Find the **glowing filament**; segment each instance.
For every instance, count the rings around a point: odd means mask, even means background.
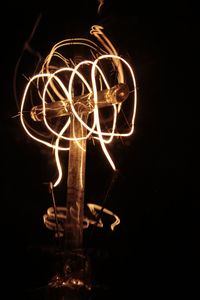
[[[27,84],[22,98],[20,116],[22,125],[29,136],[40,143],[55,150],[55,159],[57,164],[58,176],[53,185],[54,187],[59,184],[62,178],[62,170],[59,155],[59,151],[69,151],[69,141],[74,140],[79,146],[79,141],[89,139],[99,142],[104,153],[113,170],[117,168],[107,148],[107,144],[111,143],[115,137],[124,137],[129,136],[133,133],[135,120],[137,99],[136,84],[134,73],[128,62],[117,54],[117,52],[112,44],[102,31],[102,27],[94,25],[89,33],[99,41],[99,45],[87,39],[79,38],[63,40],[54,46],[45,60],[40,72],[32,77]],[[71,46],[82,47],[88,51],[92,60],[86,59],[76,64],[71,58],[66,58],[63,53],[66,48]],[[77,119],[83,127],[85,133],[78,136],[74,135],[70,136],[70,125],[73,118]],[[128,117],[124,116],[123,106],[127,101],[130,105],[128,112]],[[109,110],[109,118],[104,117],[100,108]],[[124,118],[126,126],[121,130],[118,121]],[[83,121],[82,114],[88,114],[91,122]],[[112,70],[114,76],[110,76]],[[29,110],[29,114],[25,113]]]
[[[115,227],[120,224],[120,220],[118,216],[111,211],[106,208],[102,208],[102,206],[95,204],[91,203],[87,203],[87,207],[88,207],[91,214],[91,218],[85,217],[84,219],[83,228],[85,229],[92,225],[102,228],[104,227],[104,222],[103,224],[102,217],[105,215],[109,215],[113,220],[110,226],[111,230],[114,231]],[[64,207],[56,207],[56,215],[53,207],[49,207],[47,210],[47,213],[43,216],[43,220],[46,227],[51,230],[55,232],[56,232],[56,237],[58,234],[61,238],[62,237],[64,233],[64,224],[66,220],[66,214],[67,216],[66,208]],[[56,223],[56,218],[58,222],[58,224],[56,224]]]

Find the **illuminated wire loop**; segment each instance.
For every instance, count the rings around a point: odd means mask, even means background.
[[[51,51],[46,57],[39,73],[33,76],[28,82],[25,88],[21,103],[20,116],[22,125],[27,134],[36,141],[54,150],[55,160],[57,165],[58,175],[54,182],[53,187],[58,186],[62,179],[62,169],[59,155],[60,151],[68,151],[70,141],[73,140],[77,141],[91,139],[99,142],[102,149],[111,167],[116,170],[115,164],[107,147],[108,144],[112,142],[114,138],[130,136],[133,133],[136,113],[137,99],[136,81],[133,70],[127,61],[118,55],[116,50],[103,31],[103,27],[94,24],[91,29],[90,34],[97,39],[98,44],[88,39],[80,38],[68,39],[61,41],[52,47]],[[82,47],[88,51],[91,59],[82,60],[78,63],[70,57],[66,57],[66,50],[71,46],[76,47]],[[82,125],[86,130],[81,131],[85,133],[78,136],[70,135],[70,125],[75,118]],[[102,112],[105,108],[109,109],[109,125],[106,124],[106,120],[102,117]],[[126,117],[122,112],[123,105],[127,102],[131,104]],[[118,123],[123,117],[127,126],[120,130]],[[90,122],[83,118],[83,114],[88,115]],[[110,76],[111,72],[114,72],[115,76]]]
[[[94,103],[94,94],[93,92],[80,96],[78,96],[73,99],[73,103],[68,99],[60,101],[53,102],[45,104],[46,103],[36,106],[34,106],[31,110],[30,114],[32,119],[39,122],[44,120],[44,115],[46,119],[51,119],[64,116],[70,115],[73,113],[72,105],[76,106],[76,110],[80,105],[80,110],[81,114],[84,113],[91,113],[94,109],[95,104],[100,108],[106,107],[112,105],[119,104],[126,100],[129,94],[129,90],[127,85],[121,83],[109,89],[102,90],[97,92],[97,97],[98,101]]]
[[[120,220],[118,216],[111,211],[106,208],[102,208],[102,206],[96,204],[90,203],[87,204],[93,218],[84,216],[83,230],[84,229],[88,228],[91,224],[97,227],[103,228],[104,225],[102,219],[104,215],[108,215],[114,218],[114,222],[111,223],[110,227],[112,231],[114,230],[116,226],[120,224]],[[55,236],[58,237],[62,237],[64,234],[64,228],[66,220],[66,207],[56,207],[56,212],[55,214],[55,209],[53,207],[49,207],[46,214],[43,216],[43,220],[46,227],[51,230],[55,232]]]

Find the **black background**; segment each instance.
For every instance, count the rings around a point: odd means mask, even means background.
[[[55,43],[61,39],[80,36],[89,38],[89,30],[93,24],[100,24],[119,52],[131,61],[135,71],[138,89],[138,105],[135,130],[133,136],[117,146],[114,153],[118,159],[119,175],[112,186],[106,205],[120,216],[122,222],[113,234],[107,230],[93,232],[92,239],[88,234],[88,242],[95,252],[95,266],[99,271],[94,270],[100,282],[105,283],[118,293],[137,295],[164,295],[171,292],[175,289],[177,293],[194,290],[199,252],[199,175],[197,147],[199,134],[198,113],[198,48],[199,20],[186,4],[175,7],[173,15],[160,13],[153,16],[134,16],[131,4],[127,1],[117,4],[112,1],[106,2],[100,15],[96,14],[98,4],[93,1],[82,1],[61,6],[29,3],[24,6],[15,4],[6,6],[2,12],[1,29],[2,33],[1,40],[1,139],[1,251],[3,286],[8,287],[6,300],[12,292],[19,293],[21,299],[31,299],[31,293],[46,285],[51,272],[49,264],[49,247],[55,243],[51,233],[43,226],[42,217],[49,205],[48,187],[43,183],[48,181],[53,169],[49,153],[29,140],[21,127],[19,117],[14,117],[18,112],[15,97],[15,85],[19,102],[24,88],[24,74],[29,75],[33,72],[38,52],[43,58]],[[89,143],[87,159],[86,197],[88,201],[103,201],[112,179],[112,174],[98,148],[93,149]],[[38,17],[40,21],[31,40],[27,43]],[[17,61],[23,53],[23,57],[15,79]],[[189,284],[192,277],[193,289]],[[22,293],[30,291],[29,296]],[[114,294],[108,292],[109,298]]]

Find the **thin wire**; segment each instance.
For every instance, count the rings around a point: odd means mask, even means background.
[[[116,170],[113,175],[110,183],[105,196],[103,200],[100,212],[99,212],[97,217],[96,222],[94,225],[92,230],[91,233],[89,240],[91,240],[94,234],[94,232],[97,228],[99,226],[95,226],[99,223],[99,221],[101,218],[105,208],[106,203],[107,203],[110,198],[111,194],[111,190],[112,191],[115,184],[119,176],[119,170]],[[85,248],[87,249],[89,245],[87,243],[87,246]],[[89,241],[88,242],[89,244]]]
[[[33,55],[37,57],[38,57],[38,65],[41,60],[41,56],[39,52],[31,48],[30,44],[36,31],[42,17],[41,13],[40,13],[36,20],[33,28],[27,40],[25,41],[23,50],[16,63],[15,70],[14,68],[13,81],[13,90],[14,98],[18,109],[19,111],[19,106],[17,98],[17,89],[16,87],[17,75],[21,62],[22,58],[24,54],[25,50],[32,54]]]
[[[59,230],[59,226],[57,214],[57,210],[55,198],[54,191],[53,183],[51,181],[49,184],[49,191],[51,195],[53,204],[54,212],[55,216],[56,228],[58,240],[58,249],[61,250],[61,243]]]

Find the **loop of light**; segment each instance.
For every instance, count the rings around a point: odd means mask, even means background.
[[[102,206],[92,203],[87,203],[87,206],[92,216],[91,218],[85,217],[84,218],[83,229],[87,229],[90,225],[94,225],[100,228],[103,228],[104,226],[102,218],[99,214],[104,215],[108,215],[113,218],[113,221],[110,226],[111,230],[114,231],[115,227],[120,224],[120,220],[118,216],[108,209],[106,208],[102,208]],[[43,221],[47,228],[51,230],[56,232],[56,237],[62,237],[64,234],[64,226],[66,219],[66,207],[58,206],[60,207],[56,207],[56,215],[55,212],[54,207],[50,207],[47,209],[47,213],[43,216]],[[58,223],[57,225],[54,219],[58,219]],[[58,228],[57,227],[58,224]]]
[[[27,84],[21,102],[20,117],[22,125],[27,134],[36,141],[49,147],[55,150],[55,158],[58,170],[58,176],[53,185],[55,187],[59,184],[62,178],[62,170],[59,155],[59,151],[69,151],[69,140],[79,140],[91,138],[100,142],[101,147],[105,155],[113,170],[116,170],[115,164],[106,146],[107,144],[111,143],[114,137],[125,137],[133,134],[136,111],[137,97],[136,86],[136,82],[133,70],[127,61],[118,55],[117,52],[112,44],[102,31],[103,27],[94,24],[91,29],[90,34],[96,37],[101,46],[87,39],[80,38],[63,40],[54,46],[45,60],[40,72],[32,77]],[[102,121],[99,113],[98,100],[98,91],[112,88],[111,84],[105,70],[101,66],[104,62],[110,63],[117,75],[115,84],[124,83],[124,67],[129,77],[130,90],[134,92],[129,94],[132,103],[131,108],[131,119],[129,116],[129,123],[126,131],[120,133],[117,127],[118,115],[120,114],[123,104],[112,104],[112,113],[113,115],[111,129],[108,131],[102,131]],[[50,141],[45,136],[41,138],[41,134],[29,124],[30,120],[28,120],[25,107],[30,106],[30,92],[33,87],[36,87],[38,98],[33,100],[39,100],[42,105],[43,125],[55,138]],[[50,102],[62,101],[64,102],[67,98],[70,108],[66,108],[66,116],[62,118],[62,128],[57,128],[46,116],[46,105]],[[74,103],[75,92],[77,80],[81,83],[81,96],[88,93],[93,94],[93,110],[89,112],[93,120],[90,125],[83,121],[81,117],[81,107],[84,107],[84,103]],[[94,60],[85,59],[76,65],[71,59],[67,59],[61,52],[63,48],[70,45],[79,45],[87,47]],[[76,118],[87,131],[86,135],[80,136],[69,136],[69,128],[73,118]],[[53,64],[53,59],[57,59],[65,66],[59,67]],[[87,76],[83,71],[87,70]],[[63,140],[65,143],[63,147]]]

